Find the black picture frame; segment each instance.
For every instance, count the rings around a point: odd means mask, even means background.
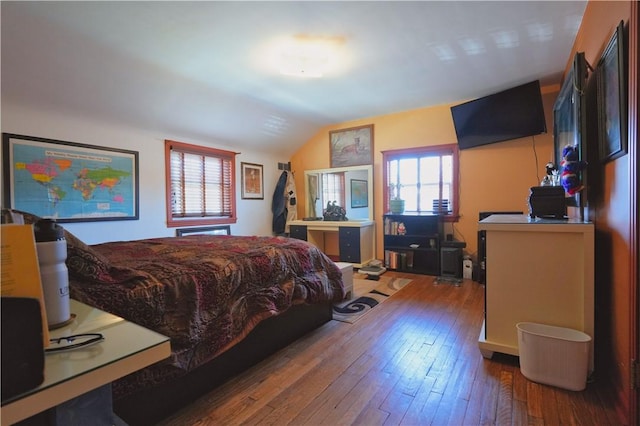
[[[577,149],[579,160],[586,160],[587,156],[586,136],[587,132],[587,124],[586,117],[587,113],[586,92],[588,77],[588,67],[584,52],[576,52],[574,56],[572,66],[569,70],[562,84],[560,92],[553,107],[554,123],[554,157],[555,165],[562,174],[563,149],[567,146],[571,146]],[[565,195],[566,206],[579,207],[580,217],[584,219],[584,209],[587,204],[587,196],[588,176],[587,169],[580,171],[580,179],[585,188],[577,194],[571,196]]]
[[[560,91],[553,108],[554,122],[554,159],[556,167],[560,167],[562,160],[562,152],[564,147],[568,145],[577,146],[582,155],[583,145],[583,139],[586,133],[586,103],[584,94],[587,78],[587,67],[584,52],[577,52],[574,56],[573,63],[564,80]]]
[[[24,211],[41,217],[52,218],[61,223],[105,221],[139,220],[139,153],[135,151],[3,132],[3,173],[4,207]]]
[[[180,228],[176,229],[176,236],[197,235],[231,235],[230,225],[220,225],[218,226],[205,227],[185,228]]]
[[[617,27],[601,57],[598,63],[598,78],[597,82],[598,90],[598,111],[599,145],[600,160],[604,163],[611,161],[624,155],[628,152],[627,129],[627,95],[626,58],[624,22],[622,20]]]

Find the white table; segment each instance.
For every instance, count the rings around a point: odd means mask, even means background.
[[[170,355],[170,343],[169,338],[113,315],[71,299],[71,312],[77,316],[69,325],[50,332],[51,338],[87,333],[101,333],[104,337],[103,341],[87,347],[45,355],[45,380],[40,386],[6,401],[0,411],[1,425],[9,425],[25,419],[107,385],[110,389],[111,382],[166,358]]]

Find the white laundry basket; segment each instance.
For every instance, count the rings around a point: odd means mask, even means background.
[[[528,322],[516,323],[517,330],[520,361],[520,370],[525,377],[535,382],[546,384],[574,391],[580,391],[585,389],[587,380],[590,344],[591,340],[590,336],[578,330]]]

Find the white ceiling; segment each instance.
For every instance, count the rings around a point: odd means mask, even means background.
[[[324,125],[428,106],[468,100],[538,79],[544,85],[560,84],[587,1],[486,1],[270,2],[13,2],[1,1],[1,80],[2,100],[128,123],[139,127],[205,141],[290,155]],[[265,64],[265,54],[276,39],[298,35],[344,38],[339,68],[320,79],[302,79],[282,76]]]

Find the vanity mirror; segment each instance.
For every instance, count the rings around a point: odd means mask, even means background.
[[[310,170],[305,171],[305,193],[306,197],[305,218],[322,218],[328,203],[335,203],[345,209],[348,220],[374,220],[373,209],[373,167],[369,165]]]

